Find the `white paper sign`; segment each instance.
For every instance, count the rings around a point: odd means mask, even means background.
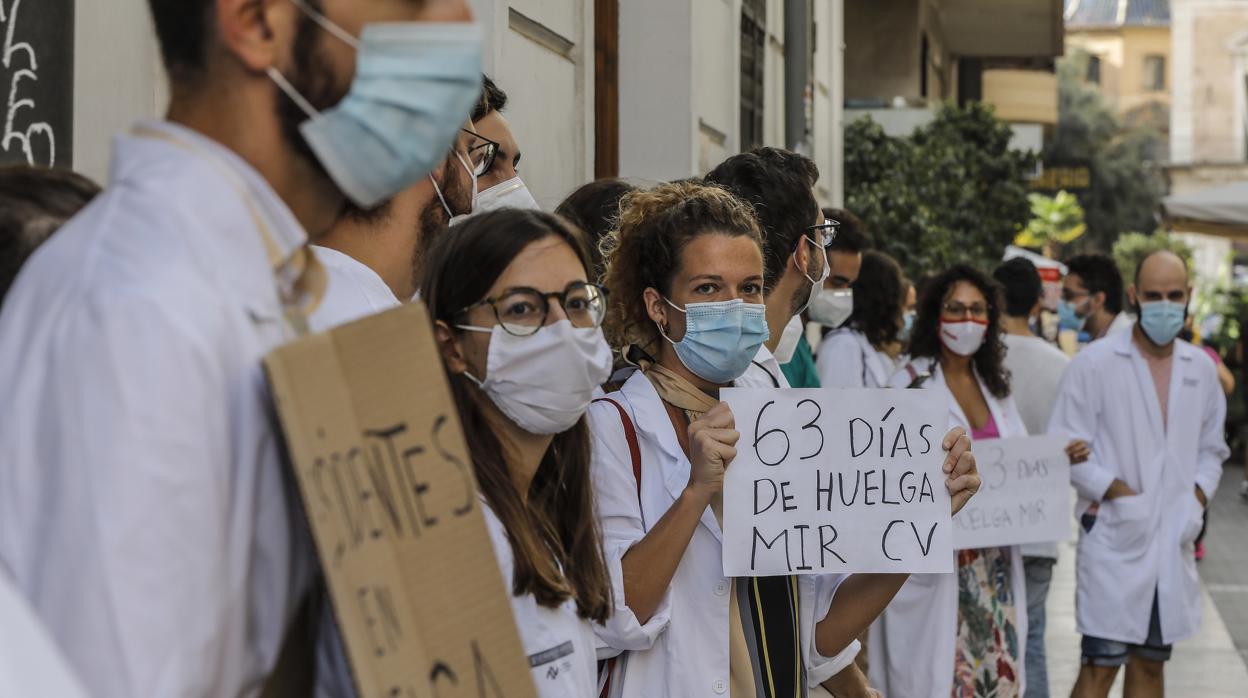
[[[1070,463],[1064,451],[1066,440],[1052,436],[1038,436],[975,442],[973,448],[982,482],[980,490],[954,518],[954,542],[957,549],[965,549],[1059,541],[1070,538],[1071,505]]]
[[[727,577],[866,572],[952,572],[954,560],[950,502],[942,470],[948,407],[946,398],[936,391],[800,389],[732,389],[722,390],[721,397],[732,408],[740,435],[736,457],[727,470],[724,491],[723,562]]]

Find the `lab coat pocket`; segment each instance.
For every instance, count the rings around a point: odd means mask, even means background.
[[[1198,537],[1200,532],[1203,527],[1203,519],[1204,509],[1194,495],[1187,497],[1190,501],[1187,510],[1187,514],[1184,523],[1180,540],[1180,545],[1186,545],[1194,541]]]
[[[1154,515],[1148,498],[1142,495],[1134,495],[1110,500],[1102,504],[1099,520],[1093,528],[1091,535],[1098,538],[1105,545],[1121,553],[1129,553],[1138,552],[1147,547],[1154,522]]]

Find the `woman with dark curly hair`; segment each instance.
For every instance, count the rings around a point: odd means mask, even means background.
[[[957,575],[913,575],[874,627],[870,647],[873,684],[888,696],[932,696],[934,686],[951,686],[954,698],[978,695],[977,686],[992,686],[993,696],[1022,696],[1026,628],[1025,579],[1019,546],[957,551]],[[958,265],[930,280],[920,301],[910,343],[911,361],[891,380],[892,387],[943,390],[948,395],[950,425],[962,425],[976,441],[1027,435],[1026,429],[1010,392],[1010,376],[1003,363],[1005,348],[1001,337],[999,287],[990,277],[968,266]],[[915,645],[914,637],[925,637],[923,645]]]
[[[908,287],[899,266],[893,258],[881,252],[873,251],[863,255],[860,274],[853,285],[854,310],[847,324],[831,330],[820,343],[816,365],[822,387],[886,387],[897,368],[896,363],[902,351],[902,343],[897,339],[904,324],[903,305]],[[811,317],[817,319],[819,307],[812,303]]]

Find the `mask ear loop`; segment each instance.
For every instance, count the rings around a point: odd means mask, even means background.
[[[272,66],[266,67],[266,74],[278,87],[300,110],[304,112],[309,119],[313,119],[320,116],[320,112],[298,92],[298,90],[286,79],[282,73]]]
[[[655,321],[655,325],[663,339],[667,341],[671,345],[675,346],[677,343],[670,339],[666,333],[662,325]],[[663,300],[670,306],[681,313],[687,314],[687,311],[678,307],[664,296]]]
[[[320,12],[306,3],[306,0],[291,0],[292,3],[314,22],[324,30],[358,51],[360,44],[359,39],[331,21]]]

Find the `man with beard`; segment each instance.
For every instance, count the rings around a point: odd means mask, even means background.
[[[435,171],[381,205],[367,210],[349,204],[337,222],[313,247],[326,269],[330,282],[325,298],[309,318],[310,329],[322,331],[395,307],[412,298],[417,292],[425,253],[437,237],[446,231],[453,216],[470,214],[475,176],[469,154],[476,139],[470,131],[462,130],[453,147]]]
[[[360,208],[373,207],[424,177],[441,161],[480,90],[480,31],[465,0],[149,0],[172,90],[167,120],[141,123],[117,140],[111,187],[32,255],[0,312],[0,561],[95,697],[172,696],[307,695],[307,633],[286,631],[311,617],[314,553],[284,471],[259,360],[297,335],[326,286],[325,272],[306,245],[332,227],[348,197]],[[357,60],[378,69],[356,73]]]

